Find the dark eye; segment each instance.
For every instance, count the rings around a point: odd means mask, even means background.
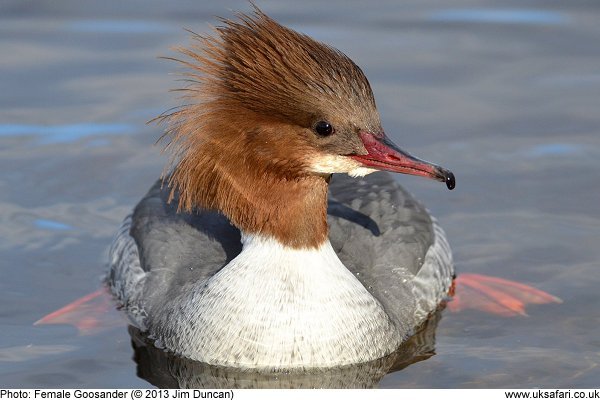
[[[315,126],[314,130],[318,135],[323,136],[327,136],[331,135],[334,131],[333,126],[329,123],[325,121],[319,121]]]

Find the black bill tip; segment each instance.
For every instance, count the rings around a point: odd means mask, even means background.
[[[453,190],[455,187],[455,178],[453,173],[449,171],[444,171],[444,178],[446,185],[449,190]]]

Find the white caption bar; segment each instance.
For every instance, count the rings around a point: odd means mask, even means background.
[[[455,400],[504,399],[600,399],[600,390],[596,389],[446,389],[355,390],[305,390],[266,389],[268,390],[228,389],[114,389],[109,390],[103,389],[0,389],[0,400],[9,399],[48,399],[52,400],[73,399],[105,399],[152,400],[175,399],[206,399],[271,400],[279,400],[283,398],[287,400],[322,399],[333,399],[344,398],[344,400],[383,399],[398,400],[398,398],[431,400],[432,399]]]

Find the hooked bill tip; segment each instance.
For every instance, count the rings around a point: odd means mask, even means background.
[[[455,187],[455,178],[453,173],[449,171],[446,171],[444,175],[446,185],[449,190],[453,190]]]

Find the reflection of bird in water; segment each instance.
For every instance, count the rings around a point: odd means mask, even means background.
[[[228,367],[219,367],[179,357],[156,348],[137,328],[130,325],[129,329],[135,354],[134,358],[137,364],[137,373],[139,377],[160,388],[330,388],[374,388],[386,374],[402,370],[410,365],[427,359],[435,354],[435,332],[441,316],[441,308],[428,318],[415,334],[408,339],[393,353],[380,359],[361,364],[323,369],[318,369],[299,372],[268,372]]]

